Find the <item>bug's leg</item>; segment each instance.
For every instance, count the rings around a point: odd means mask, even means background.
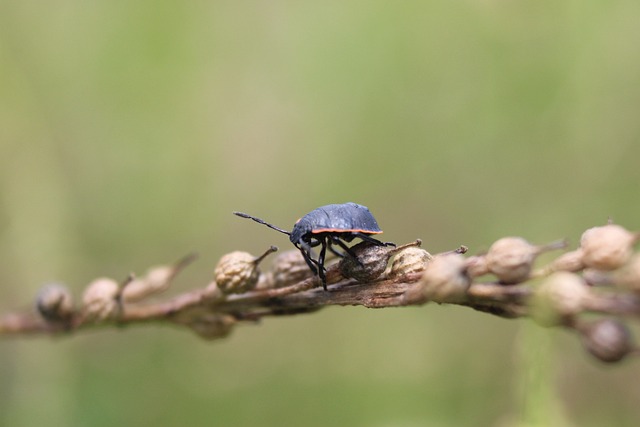
[[[307,252],[301,251],[304,259],[307,264],[314,275],[318,275],[318,269],[315,264],[317,263],[314,259],[310,257],[310,256]]]
[[[327,242],[328,244],[328,249],[335,255],[341,258],[345,257],[345,254],[338,251],[333,247],[333,244],[340,244],[335,240],[339,240],[334,236],[330,236]]]
[[[317,261],[315,259],[315,255],[312,249],[312,247],[318,246],[320,243],[319,241],[315,241],[307,242],[301,241],[300,240],[299,245],[300,246],[296,245],[299,249],[304,251],[309,258],[314,264],[318,265]]]
[[[299,249],[304,259],[311,271],[312,271],[313,275],[318,275],[318,270],[316,266],[317,262],[311,257],[310,252],[310,247],[308,247],[308,245],[299,244],[294,245]]]
[[[326,283],[326,277],[325,273],[324,260],[326,253],[326,243],[324,238],[322,239],[315,239],[310,242],[300,241],[295,245],[301,252],[305,261],[314,275],[317,275],[321,280],[324,289],[327,290]],[[311,247],[317,246],[322,245],[320,256],[319,260],[315,260],[312,255]]]
[[[347,246],[340,238],[336,237],[333,238],[333,243],[335,243],[341,247],[345,252],[346,254],[355,259],[357,259],[356,255],[353,252],[350,247]]]
[[[346,245],[340,238],[334,236],[333,241],[333,242],[339,245],[345,252],[345,253],[358,263],[361,267],[364,267],[362,263],[351,249],[351,248]]]
[[[322,239],[321,242],[322,247],[320,251],[318,262],[319,269],[318,274],[322,282],[323,287],[325,291],[327,290],[326,279],[324,264],[326,253],[327,246],[327,242],[326,239]]]
[[[366,234],[358,232],[354,232],[356,233],[353,233],[355,237],[358,237],[364,241],[365,241],[369,242],[378,246],[391,246],[395,247],[397,245],[396,244],[389,242],[383,242],[372,237]]]
[[[342,258],[346,255],[345,254],[338,251],[329,243],[328,246],[329,251],[333,253],[335,255],[340,258]]]

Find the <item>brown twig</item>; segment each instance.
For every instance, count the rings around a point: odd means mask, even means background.
[[[53,335],[70,334],[93,327],[163,322],[187,327],[203,338],[213,339],[225,336],[240,322],[255,321],[265,317],[310,313],[330,305],[379,308],[421,305],[431,302],[460,305],[505,318],[531,317],[542,325],[570,328],[580,334],[588,351],[601,360],[611,362],[639,353],[620,318],[638,319],[640,315],[640,255],[634,255],[632,249],[639,236],[612,224],[586,231],[577,250],[563,254],[546,266],[533,270],[535,259],[541,252],[565,247],[566,243],[536,246],[520,238],[503,238],[494,243],[486,254],[465,258],[466,247],[432,256],[419,247],[420,241],[395,248],[361,243],[351,248],[357,260],[349,256],[329,266],[326,272],[328,291],[323,290],[317,277],[312,276],[304,260],[297,251],[286,252],[276,257],[271,271],[263,274],[258,267],[260,262],[277,248],[271,247],[259,258],[241,251],[224,255],[215,271],[215,281],[205,286],[160,301],[150,302],[150,297],[166,290],[178,272],[194,259],[192,255],[171,265],[152,268],[142,279],[131,275],[122,283],[103,277],[86,286],[80,306],[74,306],[70,292],[61,285],[46,286],[37,297],[36,311],[17,312],[0,317],[0,337],[32,335]],[[589,312],[608,316],[601,322],[585,322],[580,316]],[[591,286],[595,281],[601,286],[596,290]]]

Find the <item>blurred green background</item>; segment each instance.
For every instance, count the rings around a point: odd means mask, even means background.
[[[78,294],[93,277],[105,275],[119,279],[197,250],[201,259],[178,279],[172,293],[207,284],[219,256],[234,249],[260,253],[271,244],[289,248],[286,237],[231,215],[232,210],[249,211],[287,229],[303,214],[322,204],[354,201],[370,206],[390,241],[401,243],[420,237],[432,253],[466,244],[477,253],[501,236],[520,235],[538,244],[566,236],[575,244],[582,230],[612,218],[632,229],[639,229],[640,81],[640,3],[633,1],[466,1],[396,2],[192,1],[33,2],[0,0],[0,312],[29,307],[40,285],[54,279],[67,283]],[[505,321],[462,308],[430,306],[401,309],[330,308],[311,315],[268,320],[257,326],[240,327],[228,339],[210,344],[182,330],[158,326],[96,331],[61,339],[16,339],[0,341],[0,426],[308,425],[397,426],[638,426],[639,374],[637,360],[608,368],[587,357],[572,334],[541,329],[527,321]]]

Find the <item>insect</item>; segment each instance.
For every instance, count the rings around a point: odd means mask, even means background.
[[[324,264],[327,249],[339,257],[349,256],[358,260],[345,242],[351,242],[355,237],[379,246],[395,246],[395,244],[382,242],[370,236],[383,233],[375,219],[367,207],[351,202],[342,204],[330,204],[315,209],[305,215],[296,222],[291,232],[285,230],[268,223],[261,219],[241,212],[233,212],[238,216],[250,219],[282,233],[289,235],[290,240],[301,253],[311,271],[321,279],[324,289],[327,290],[326,281],[326,271]],[[311,248],[321,246],[318,258],[315,259]],[[338,245],[345,253],[341,253],[332,246]]]

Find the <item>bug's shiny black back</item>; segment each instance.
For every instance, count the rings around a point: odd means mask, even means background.
[[[367,207],[351,202],[341,204],[332,204],[323,206],[313,210],[301,218],[295,225],[289,238],[293,242],[299,241],[306,233],[334,232],[357,232],[373,234],[377,234],[382,232],[373,216]]]

